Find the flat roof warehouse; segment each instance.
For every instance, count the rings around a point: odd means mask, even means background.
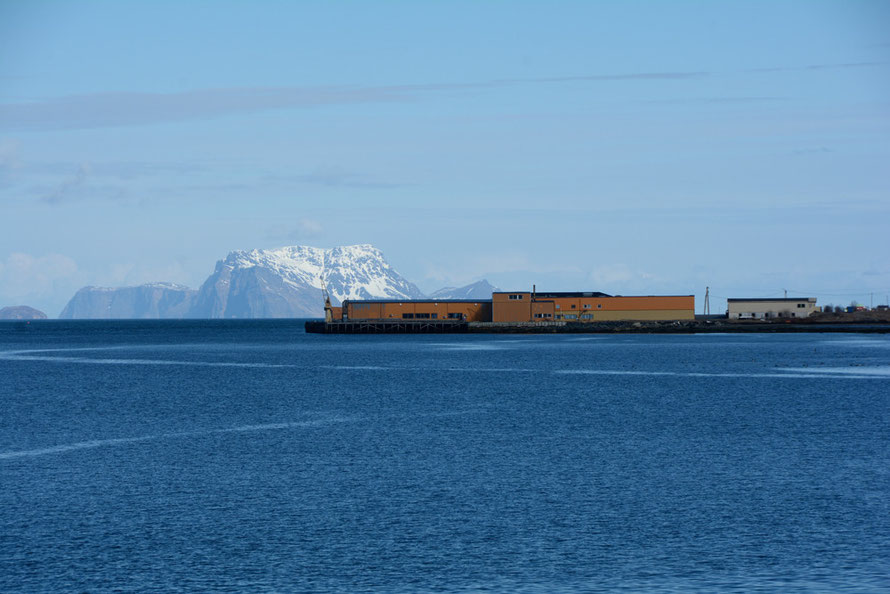
[[[358,321],[365,320],[386,321],[409,320],[455,320],[475,322],[525,323],[530,322],[563,321],[591,322],[604,321],[653,321],[694,320],[694,296],[613,296],[600,292],[567,292],[499,291],[492,293],[491,299],[426,300],[344,300],[341,306],[337,307],[326,304],[326,321]]]

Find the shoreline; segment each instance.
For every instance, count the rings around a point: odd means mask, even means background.
[[[695,321],[651,322],[646,321],[628,322],[600,322],[595,324],[589,323],[568,322],[564,325],[552,328],[529,328],[514,324],[470,323],[468,329],[469,333],[573,333],[596,334],[691,334],[714,333],[798,333],[802,332],[843,333],[890,333],[890,323],[865,322],[865,323],[764,322],[697,320]]]
[[[793,322],[789,320],[759,321],[709,320],[659,321],[583,322],[543,322],[509,323],[487,322],[412,322],[380,320],[341,322],[307,321],[305,327],[306,333],[337,334],[425,334],[429,333],[514,334],[676,334],[733,333],[890,333],[890,322],[878,321],[824,321],[802,320]]]

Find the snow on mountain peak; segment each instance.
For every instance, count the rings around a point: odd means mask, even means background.
[[[248,251],[231,251],[221,265],[236,269],[259,267],[272,271],[282,278],[284,282],[296,288],[308,286],[319,290],[322,286],[322,277],[327,288],[334,300],[380,298],[415,298],[423,296],[417,287],[403,278],[386,262],[381,251],[370,244],[359,244],[325,249],[308,246],[289,246],[268,250],[256,249]]]

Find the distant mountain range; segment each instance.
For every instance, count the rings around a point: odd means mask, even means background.
[[[485,279],[462,287],[446,287],[431,293],[428,297],[442,300],[457,299],[490,299],[493,292],[499,291],[499,289],[491,284]]]
[[[84,287],[77,292],[60,314],[61,319],[121,319],[246,318],[322,317],[323,313],[322,281],[336,305],[345,299],[416,299],[426,297],[415,285],[404,278],[387,263],[381,251],[370,245],[354,245],[326,249],[304,246],[293,246],[270,250],[234,251],[217,263],[214,271],[197,290],[170,283],[152,283],[139,286],[118,288]],[[440,289],[429,296],[436,299],[488,299],[496,288],[484,280],[464,287]]]

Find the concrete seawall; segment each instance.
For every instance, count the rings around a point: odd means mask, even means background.
[[[531,322],[519,323],[426,321],[418,322],[371,320],[326,323],[322,321],[306,322],[306,332],[329,334],[390,334],[447,333],[510,334],[546,334],[550,333],[595,334],[687,334],[710,333],[781,333],[804,332],[849,333],[890,333],[890,322],[816,322],[804,320],[794,321],[775,320],[771,321],[734,321],[723,320],[588,322]]]

